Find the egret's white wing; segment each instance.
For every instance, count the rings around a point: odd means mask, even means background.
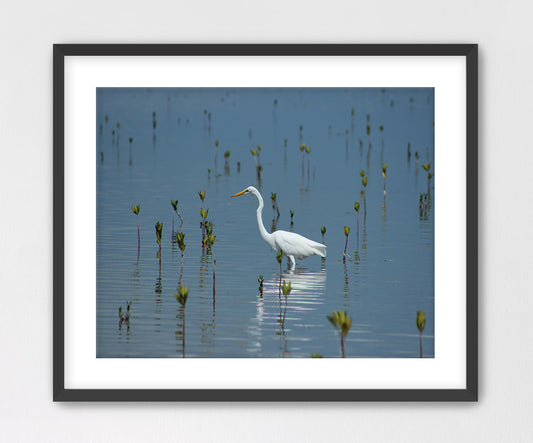
[[[277,247],[282,250],[285,255],[291,255],[299,259],[302,259],[312,255],[317,255],[325,257],[326,249],[325,245],[319,243],[308,239],[298,234],[285,231],[277,231],[274,233],[275,237],[275,242]]]

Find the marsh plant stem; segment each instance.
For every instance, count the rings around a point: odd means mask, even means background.
[[[183,271],[184,255],[182,251],[181,252],[181,268],[180,275],[179,279],[178,286],[181,286],[181,282],[183,273]]]
[[[348,236],[346,236],[345,248],[343,254],[343,262],[345,262],[346,256],[347,254],[346,253],[348,241]]]
[[[137,213],[137,218],[138,236],[138,259],[137,264],[139,263],[140,253],[140,231],[138,214]]]
[[[213,254],[213,300],[215,300],[216,291],[215,290],[215,276],[216,264],[216,260]]]

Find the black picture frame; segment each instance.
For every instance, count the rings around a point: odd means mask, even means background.
[[[309,402],[396,401],[477,401],[478,396],[478,167],[478,48],[476,44],[307,44],[230,44],[54,44],[53,49],[53,202],[53,383],[53,401],[141,401],[218,402],[222,401],[255,402]],[[466,166],[468,173],[466,179],[466,323],[466,385],[464,389],[65,389],[65,295],[65,242],[64,238],[65,226],[65,171],[65,58],[70,56],[312,56],[347,56],[440,57],[455,56],[466,57]]]

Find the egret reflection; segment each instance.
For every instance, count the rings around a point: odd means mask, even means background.
[[[303,321],[306,314],[317,310],[319,305],[325,304],[326,276],[325,266],[319,271],[311,271],[305,268],[289,269],[281,273],[281,280],[291,284],[290,293],[286,299],[280,292],[280,272],[274,272],[268,276],[263,276],[263,289],[262,294],[258,294],[255,300],[256,308],[256,314],[248,328],[248,332],[251,339],[247,351],[258,356],[261,352],[263,334],[268,335],[273,325],[280,328],[280,335],[283,341],[282,354],[287,355],[291,350],[290,342],[297,337],[291,337],[291,324]]]
[[[288,322],[302,318],[299,314],[299,312],[315,310],[317,306],[324,304],[324,295],[326,287],[326,273],[325,269],[317,272],[304,269],[289,270],[281,274],[281,281],[291,282],[291,291],[288,297],[288,310],[285,316]],[[263,293],[261,303],[257,303],[256,320],[259,326],[279,320],[279,286],[280,276],[277,272],[264,279],[263,286]]]

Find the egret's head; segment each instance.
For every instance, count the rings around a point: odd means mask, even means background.
[[[252,186],[250,186],[243,190],[244,191],[239,192],[232,196],[232,198],[235,197],[248,194],[254,194],[254,190],[257,194],[257,189]]]

